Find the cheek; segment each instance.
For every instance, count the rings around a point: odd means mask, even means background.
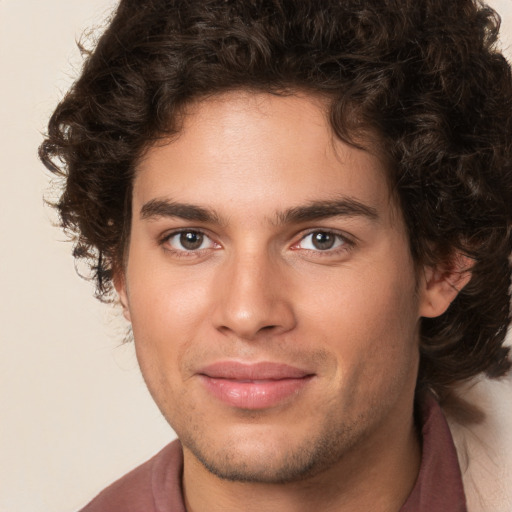
[[[180,362],[199,327],[204,291],[188,282],[178,275],[169,275],[169,270],[162,271],[157,264],[141,265],[136,254],[132,254],[127,271],[128,297],[133,334],[137,356],[141,370],[148,386],[154,395],[156,388],[169,387],[181,380]]]
[[[307,337],[321,339],[336,356],[338,363],[337,374],[333,382],[339,385],[341,381],[350,387],[364,389],[372,388],[376,390],[385,383],[392,380],[415,379],[418,354],[418,301],[415,291],[415,278],[413,272],[404,266],[404,271],[397,265],[379,271],[374,265],[366,272],[348,273],[337,280],[331,280],[316,293],[311,293],[312,287],[309,283],[309,302],[303,305],[302,317],[306,319],[307,329],[310,333]]]
[[[205,298],[208,293],[208,276],[203,272],[199,271],[191,272],[176,266],[172,267],[161,253],[153,251],[145,251],[135,249],[130,255],[127,271],[128,293],[131,318],[134,330],[139,330],[144,338],[144,332],[151,333],[158,339],[173,339],[175,334],[189,326],[195,325],[198,316],[204,308]]]

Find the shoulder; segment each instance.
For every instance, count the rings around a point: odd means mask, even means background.
[[[99,494],[79,512],[160,512],[158,505],[160,495],[164,492],[174,494],[181,502],[181,480],[182,454],[180,442],[175,440],[153,457],[125,475],[110,485]],[[165,489],[163,487],[173,487]]]
[[[499,380],[492,380],[482,377],[458,386],[457,391],[464,400],[481,413],[481,417],[467,419],[449,410],[447,416],[460,459],[469,510],[473,512],[512,512],[512,443],[512,414],[510,406],[510,398],[512,394],[512,376]]]

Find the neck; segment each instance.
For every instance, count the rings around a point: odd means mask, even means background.
[[[400,415],[390,422],[389,428],[383,429],[370,441],[366,439],[356,446],[337,463],[321,472],[301,481],[283,484],[269,484],[246,482],[234,482],[221,479],[209,472],[194,456],[191,452],[184,448],[184,466],[183,487],[187,512],[227,512],[243,510],[249,512],[308,512],[312,510],[357,512],[398,512],[412,490],[417,477],[421,457],[419,441],[414,424],[411,405],[407,421]]]

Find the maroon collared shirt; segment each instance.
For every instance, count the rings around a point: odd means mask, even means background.
[[[419,407],[419,422],[421,426],[422,456],[420,468],[417,480],[406,502],[398,512],[467,512],[466,502],[459,463],[450,430],[440,406],[430,394],[425,396]]]
[[[465,496],[457,456],[450,431],[442,411],[433,397],[429,395],[424,399],[419,407],[419,422],[421,426],[422,458],[418,477],[414,487],[406,502],[398,512],[467,512]],[[181,481],[183,465],[183,455],[180,442],[176,440],[165,447],[161,452],[108,487],[80,512],[186,512],[183,500]]]

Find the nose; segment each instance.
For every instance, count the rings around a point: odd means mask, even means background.
[[[217,283],[217,297],[213,319],[217,329],[226,334],[234,335],[238,338],[248,340],[254,340],[262,336],[281,334],[295,328],[296,322],[291,296],[291,288],[287,286],[283,271],[272,259],[269,255],[262,252],[261,254],[239,254],[226,261],[220,278]]]

